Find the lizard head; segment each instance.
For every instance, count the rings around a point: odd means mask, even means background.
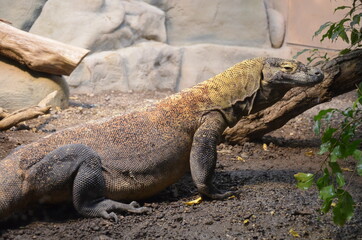
[[[268,84],[267,85],[271,84],[273,85],[277,84],[281,86],[289,87],[304,86],[311,86],[317,84],[323,80],[324,76],[321,70],[317,68],[307,66],[297,61],[293,60],[287,60],[275,58],[266,58],[262,72],[262,85]]]

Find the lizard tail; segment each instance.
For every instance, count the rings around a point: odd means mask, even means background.
[[[17,162],[10,158],[6,158],[0,161],[0,220],[4,219],[14,212],[19,206],[21,202],[22,196],[22,180],[19,169],[16,163]]]

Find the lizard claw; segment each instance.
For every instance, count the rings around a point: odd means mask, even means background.
[[[151,208],[145,207],[141,207],[136,201],[132,201],[129,205],[131,208],[127,211],[135,213],[147,213],[151,212]]]
[[[105,211],[101,213],[101,217],[102,217],[106,219],[112,220],[116,223],[118,223],[118,216],[113,212],[108,213],[108,212]]]
[[[134,201],[132,201],[129,205],[134,208],[140,208],[140,206],[138,202]]]
[[[118,217],[114,212],[110,212],[112,213],[109,213],[109,219],[111,219],[116,223],[118,223]]]

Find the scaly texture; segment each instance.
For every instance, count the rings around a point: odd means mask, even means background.
[[[74,205],[78,212],[85,216],[118,219],[114,212],[125,211],[140,213],[150,210],[133,202],[126,204],[118,202],[144,199],[153,195],[177,181],[189,168],[200,195],[206,198],[220,199],[230,196],[232,192],[221,192],[213,186],[212,181],[216,160],[216,147],[220,136],[227,126],[233,127],[241,117],[260,110],[275,103],[293,86],[311,86],[323,80],[323,72],[314,68],[309,68],[298,62],[272,58],[256,58],[239,63],[220,74],[191,88],[171,96],[144,110],[121,116],[85,124],[55,133],[30,144],[18,148],[0,162],[0,218],[4,218],[16,210],[38,200],[57,202],[72,198]]]

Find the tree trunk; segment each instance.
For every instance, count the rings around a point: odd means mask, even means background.
[[[283,99],[272,106],[260,112],[242,118],[233,128],[229,128],[225,130],[224,135],[225,140],[230,143],[240,143],[255,139],[260,139],[263,135],[281,127],[293,118],[316,105],[329,101],[334,97],[339,95],[356,89],[356,85],[362,80],[362,50],[355,50],[346,55],[340,56],[322,65],[321,69],[324,71],[325,77],[322,83],[310,88],[294,88],[287,92]]]
[[[33,34],[19,30],[1,21],[0,22],[0,54],[13,59],[23,64],[36,71],[49,73],[59,75],[69,75],[86,55],[89,51],[85,49],[69,45]]]

